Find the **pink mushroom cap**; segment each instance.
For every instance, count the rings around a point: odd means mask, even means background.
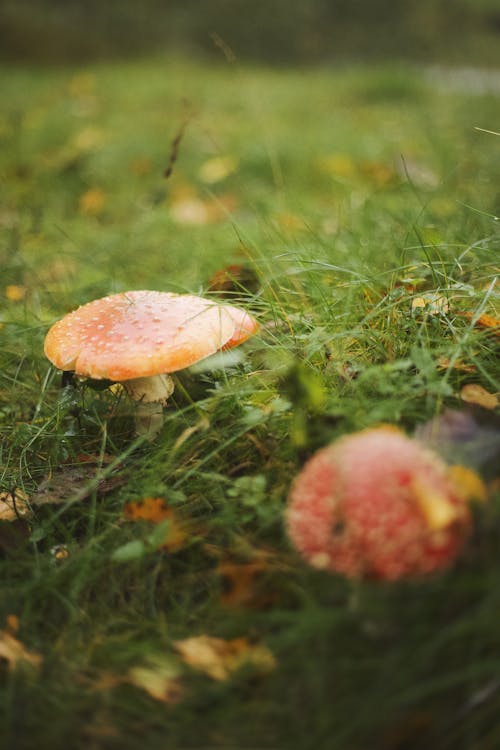
[[[448,567],[460,553],[470,528],[470,515],[463,494],[457,486],[449,468],[437,455],[395,428],[384,426],[344,437],[316,453],[305,465],[292,485],[286,515],[286,526],[291,541],[302,556],[313,566],[342,574],[349,578],[365,578],[392,580],[423,575]]]

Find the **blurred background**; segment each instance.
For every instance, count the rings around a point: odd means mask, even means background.
[[[3,0],[0,10],[0,53],[4,59],[59,63],[81,62],[98,59],[169,53],[201,58],[235,55],[239,60],[269,64],[304,64],[382,60],[386,58],[432,63],[494,66],[500,59],[500,4],[497,0],[335,0],[185,0],[16,0]]]

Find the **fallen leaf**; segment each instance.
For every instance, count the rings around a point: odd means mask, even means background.
[[[362,162],[359,167],[361,175],[369,180],[378,187],[384,187],[393,183],[399,182],[400,178],[393,166],[380,162],[367,160]]]
[[[167,704],[178,704],[184,695],[184,689],[179,680],[179,665],[171,659],[163,657],[158,657],[151,666],[138,666],[131,668],[124,679],[128,683],[133,685],[147,692],[152,698]]]
[[[217,570],[222,582],[222,590],[220,601],[225,607],[248,607],[260,609],[266,608],[275,601],[276,593],[266,586],[264,575],[269,567],[269,563],[263,560],[243,563],[227,562],[220,562]]]
[[[229,156],[217,156],[209,159],[202,164],[198,173],[199,179],[206,184],[215,184],[225,179],[237,169],[238,161],[235,157]]]
[[[483,314],[476,318],[474,313],[470,312],[459,312],[456,314],[471,321],[474,321],[474,325],[484,328],[490,329],[493,334],[500,337],[500,319],[493,316],[487,314]]]
[[[181,656],[185,663],[193,668],[206,674],[214,680],[223,681],[228,680],[235,671],[244,666],[252,667],[258,672],[268,672],[275,668],[276,662],[273,653],[266,647],[258,644],[254,645],[245,637],[228,640],[205,635],[201,635],[174,642],[174,646]]]
[[[105,207],[106,199],[106,195],[102,188],[96,187],[88,190],[79,197],[79,210],[81,214],[88,216],[98,216],[102,214]]]
[[[9,492],[0,492],[0,521],[16,521],[31,514],[31,509],[28,500],[28,496],[21,490],[17,488]]]
[[[356,172],[356,168],[353,160],[350,156],[343,154],[333,154],[320,159],[317,163],[320,169],[333,177],[348,178],[354,176]]]
[[[479,384],[467,384],[460,390],[460,396],[463,401],[492,410],[498,406],[499,402],[498,395],[490,393]]]
[[[156,524],[160,524],[168,520],[164,538],[156,546],[160,549],[164,549],[170,552],[174,552],[184,547],[188,537],[188,533],[185,525],[180,522],[175,511],[169,507],[164,498],[156,498],[148,497],[141,500],[127,503],[124,507],[124,515],[128,520],[141,521],[147,521]]]
[[[479,475],[473,470],[468,467],[461,465],[455,465],[450,467],[449,472],[459,491],[460,496],[465,500],[475,500],[481,502],[486,502],[488,494],[486,486]]]
[[[467,373],[474,373],[478,370],[475,365],[469,364],[460,359],[454,361],[452,366],[454,370]],[[437,361],[438,368],[446,370],[450,367],[451,361],[448,357],[440,356]]]
[[[78,152],[89,152],[101,146],[105,139],[104,131],[93,126],[89,126],[78,132],[73,139],[71,146]]]
[[[91,457],[83,456],[81,463],[54,472],[41,482],[30,500],[31,506],[39,506],[47,504],[64,504],[76,496],[82,500],[87,499],[94,491],[99,497],[108,494],[118,487],[125,483],[126,479],[122,472],[108,475],[97,481],[101,468],[98,462],[92,461]],[[88,490],[84,487],[88,483]]]
[[[447,297],[432,293],[427,293],[412,299],[411,306],[412,312],[416,314],[423,313],[433,315],[446,315],[449,311],[449,302]]]
[[[18,302],[22,301],[25,297],[27,291],[25,286],[13,284],[9,285],[5,288],[5,296],[9,301],[14,302]]]
[[[129,165],[129,169],[134,175],[139,176],[143,176],[148,174],[152,172],[153,166],[152,161],[146,157],[137,157],[131,161]]]
[[[149,659],[145,665],[140,665],[130,668],[126,674],[117,674],[106,672],[100,674],[98,680],[94,681],[92,685],[94,689],[105,691],[113,689],[121,685],[128,684],[143,690],[156,700],[171,705],[179,703],[184,694],[184,689],[179,679],[181,669],[179,665],[173,658],[159,655],[153,659]]]
[[[0,632],[0,659],[4,660],[7,664],[9,671],[13,670],[20,665],[24,664],[28,664],[36,669],[40,666],[42,659],[41,655],[26,649],[22,642],[15,638],[19,625],[17,617],[10,615],[7,619],[7,625],[6,629]]]
[[[259,286],[258,278],[255,272],[250,266],[239,264],[230,264],[215,272],[210,279],[208,283],[208,291],[217,292],[223,295],[233,296],[236,293],[255,293]]]

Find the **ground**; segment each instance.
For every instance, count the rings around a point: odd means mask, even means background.
[[[474,531],[459,564],[443,574],[410,583],[353,582],[308,567],[290,546],[282,522],[291,480],[312,452],[340,435],[384,422],[412,431],[447,408],[464,409],[463,386],[477,384],[494,399],[499,387],[494,317],[497,311],[499,136],[487,131],[498,129],[498,83],[495,75],[398,66],[270,70],[225,63],[210,67],[160,58],[74,69],[6,67],[1,71],[0,345],[1,493],[6,520],[1,521],[2,735],[6,747],[97,748],[349,748],[491,750],[499,746],[498,705],[499,508],[493,487],[488,504],[474,509]],[[64,381],[43,356],[43,339],[51,324],[78,305],[110,293],[140,288],[213,295],[243,306],[259,319],[260,333],[210,366],[181,374],[160,435],[152,443],[133,436],[133,409],[120,391]]]

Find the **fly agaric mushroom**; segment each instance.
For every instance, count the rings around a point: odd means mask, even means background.
[[[382,426],[344,437],[317,452],[306,464],[292,485],[286,516],[288,534],[295,547],[312,566],[340,573],[349,578],[364,578],[391,580],[420,576],[448,567],[456,558],[461,550],[470,528],[470,514],[466,503],[467,493],[456,483],[452,470],[433,452],[393,427]]]
[[[255,333],[258,326],[255,320],[242,309],[229,305],[221,305],[201,297],[154,291],[132,291],[108,296],[83,305],[53,325],[45,338],[45,355],[56,367],[64,371],[74,371],[78,376],[121,383],[131,399],[142,402],[143,414],[136,422],[137,431],[155,434],[161,424],[162,408],[174,390],[174,384],[170,374],[188,367],[220,350],[237,346]]]

